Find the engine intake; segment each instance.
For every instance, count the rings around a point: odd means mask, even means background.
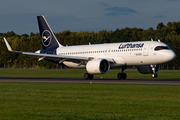
[[[138,71],[143,74],[153,74],[153,71],[150,65],[145,65],[147,66],[137,66]],[[155,69],[155,73],[159,71],[160,67],[160,65],[156,65]]]
[[[109,62],[105,59],[94,59],[96,60],[88,61],[88,63],[86,65],[86,70],[87,70],[89,74],[103,74],[108,72],[110,68],[110,66]]]

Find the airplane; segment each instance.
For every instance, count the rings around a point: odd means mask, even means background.
[[[45,60],[60,64],[62,63],[68,67],[77,68],[86,68],[87,72],[84,75],[84,79],[93,79],[95,74],[103,74],[107,73],[110,69],[117,68],[121,68],[121,72],[117,74],[117,79],[126,79],[127,77],[126,73],[123,71],[128,67],[136,66],[138,71],[143,74],[152,74],[153,79],[158,77],[157,71],[158,72],[160,68],[160,64],[166,63],[171,61],[175,59],[176,55],[173,50],[171,50],[169,46],[159,40],[157,41],[152,41],[154,40],[148,41],[126,42],[113,43],[95,44],[82,45],[66,46],[61,45],[58,41],[46,20],[44,16],[37,16],[37,18],[41,39],[43,49],[35,52],[29,52],[17,51],[13,50],[5,38],[4,39],[6,45],[8,50],[12,52],[20,53],[26,55],[31,55],[38,58],[38,61]]]

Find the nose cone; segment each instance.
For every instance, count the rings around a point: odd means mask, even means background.
[[[160,51],[160,53],[160,55],[159,53],[157,57],[159,58],[157,59],[160,63],[161,61],[161,65],[163,63],[166,63],[171,61],[175,59],[176,57],[176,55],[174,51],[170,50],[164,50]]]
[[[171,50],[172,51],[167,52],[166,57],[167,55],[167,60],[170,61],[174,60],[176,57],[176,56],[175,52]]]
[[[173,53],[172,58],[174,59],[172,59],[173,61],[176,57],[176,55],[174,51],[172,51]]]

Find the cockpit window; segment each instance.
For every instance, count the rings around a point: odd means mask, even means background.
[[[154,50],[156,51],[160,50],[171,49],[167,46],[157,46]]]

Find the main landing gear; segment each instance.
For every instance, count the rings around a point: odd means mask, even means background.
[[[117,74],[117,78],[120,79],[126,79],[127,78],[127,74],[125,73],[123,73],[123,72],[125,68],[122,68],[122,72]]]
[[[122,68],[122,72],[121,73],[118,73],[117,76],[118,79],[126,79],[127,78],[127,74],[125,73],[123,73],[123,72],[125,69],[126,68]],[[86,73],[85,72],[84,77],[85,80],[92,79],[94,78],[94,75],[92,74]]]
[[[93,74],[85,73],[84,75],[84,79],[87,79],[85,80],[89,79],[93,79],[94,77],[94,75]]]
[[[157,78],[158,76],[159,75],[155,72],[156,70],[156,65],[150,65],[152,69],[153,75],[152,73],[152,78]]]

